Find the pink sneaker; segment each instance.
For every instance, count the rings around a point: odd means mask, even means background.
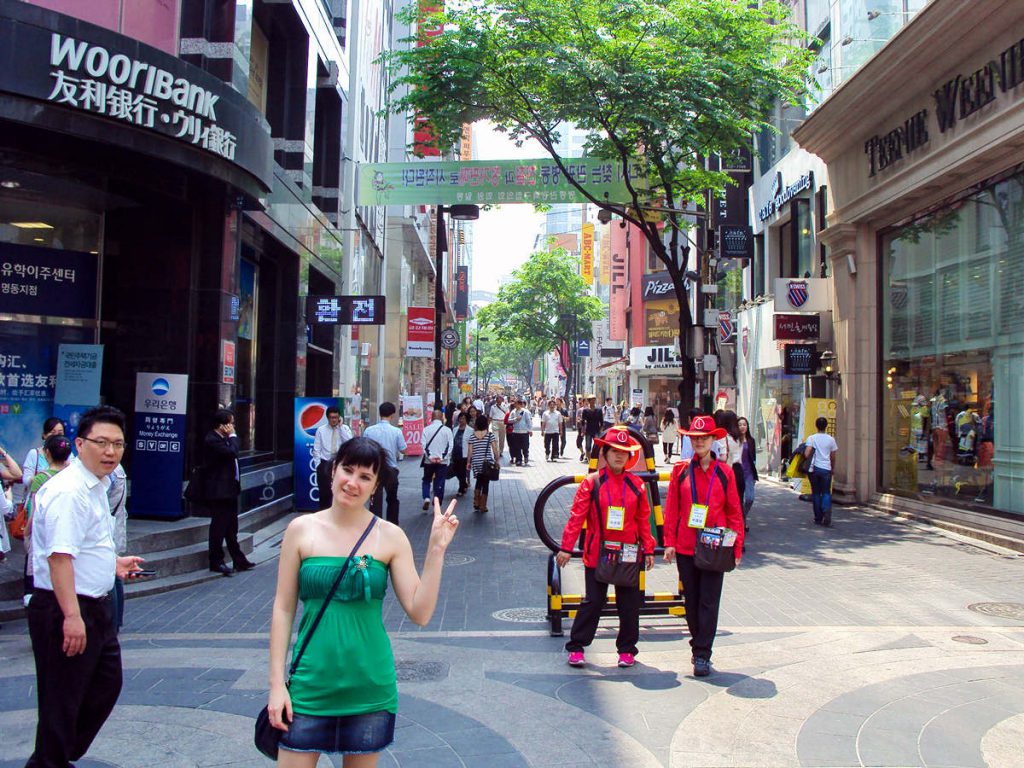
[[[567,664],[573,667],[581,667],[585,666],[585,659],[584,652],[580,651],[571,651],[568,655]]]
[[[618,656],[618,667],[627,668],[634,666],[636,662],[634,654],[628,653],[620,653]]]

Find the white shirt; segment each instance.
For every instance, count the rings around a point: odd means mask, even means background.
[[[604,421],[614,424],[618,418],[618,409],[613,405],[605,405],[602,410],[602,416]]]
[[[478,398],[473,401],[472,405],[477,409],[478,413],[483,413],[485,408],[484,401]]]
[[[448,464],[451,456],[454,439],[453,431],[441,421],[434,421],[424,429],[421,440],[424,450],[424,463],[431,463],[432,458],[437,457],[441,459],[441,463]]]
[[[509,411],[508,409],[495,403],[490,408],[488,415],[494,428],[505,429],[504,418]],[[469,425],[474,428],[475,428],[475,425]]]
[[[717,458],[730,465],[740,463],[742,459],[742,444],[729,435],[713,443],[713,449]]]
[[[111,514],[114,518],[114,529],[113,534],[117,554],[124,555],[127,550],[127,499],[128,493],[126,472],[120,463],[109,477],[111,482],[107,492],[107,496]]]
[[[541,416],[544,434],[558,434],[560,431],[560,426],[563,419],[562,414],[556,410],[554,411],[545,411]]]
[[[518,410],[513,410],[510,420],[510,424],[512,428],[513,433],[520,434],[526,434],[532,431],[533,425],[533,418],[532,413],[525,407]]]
[[[389,465],[395,469],[398,465],[398,455],[405,452],[408,447],[404,437],[403,431],[386,420],[382,420],[363,431],[363,436],[376,442],[384,449]]]
[[[88,597],[104,597],[114,586],[116,566],[115,543],[113,537],[115,518],[111,515],[107,495],[110,479],[96,477],[79,461],[75,461],[44,484],[36,494],[32,528],[32,552],[35,586],[49,590],[53,589],[48,559],[53,553],[66,554],[72,556],[76,593]]]
[[[340,424],[335,429],[328,424],[320,425],[315,435],[313,450],[313,456],[319,461],[332,461],[338,450],[342,445],[353,437],[351,430],[346,424]],[[334,450],[331,451],[333,438]]]
[[[815,449],[812,454],[812,466],[815,470],[832,471],[831,457],[831,453],[838,450],[838,446],[835,440],[831,435],[821,432],[816,432],[806,439],[806,445]]]

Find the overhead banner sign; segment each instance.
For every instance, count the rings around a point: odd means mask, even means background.
[[[592,286],[594,279],[594,225],[590,222],[582,224],[581,272],[581,276],[588,286]]]
[[[358,206],[421,204],[552,203],[590,203],[551,158],[532,160],[462,161],[430,161],[403,163],[360,164],[358,170]],[[594,159],[565,159],[563,164],[568,175],[597,199],[615,203],[631,202],[632,198],[627,189],[621,165],[616,162]],[[636,165],[629,170],[635,188],[646,175]]]
[[[136,378],[135,415],[133,422],[131,480],[131,515],[167,519],[177,519],[184,516],[182,501],[188,384],[188,376],[183,374],[137,373]]]
[[[434,352],[435,320],[435,310],[431,307],[408,307],[406,357],[433,357]]]
[[[820,312],[830,310],[828,287],[828,280],[824,278],[776,278],[774,282],[775,312]]]

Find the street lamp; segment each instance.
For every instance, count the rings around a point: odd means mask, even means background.
[[[449,213],[454,220],[467,221],[478,220],[480,211],[479,206],[471,204],[459,204],[448,206],[438,204],[436,208],[437,215],[435,243],[435,325],[434,348],[434,394],[435,410],[443,407],[441,396],[441,322],[444,309],[444,288],[442,282],[443,254],[448,248],[443,214]]]
[[[479,387],[479,373],[480,359],[479,346],[481,341],[487,342],[491,340],[487,337],[481,337],[478,332],[476,335],[476,360],[475,373],[474,394],[478,396],[480,392]]]

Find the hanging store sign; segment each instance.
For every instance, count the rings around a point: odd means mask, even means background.
[[[814,344],[787,344],[784,351],[784,373],[791,375],[813,375],[817,372],[819,355]]]
[[[774,339],[778,341],[817,341],[820,337],[820,317],[816,315],[774,314]]]
[[[630,348],[630,370],[681,369],[682,359],[675,351],[672,346],[642,346]]]
[[[565,172],[550,158],[531,160],[463,161],[360,164],[358,168],[358,204],[363,206],[405,204],[567,203],[586,203],[590,201],[573,184],[569,177],[598,199],[623,204],[631,200],[621,164],[597,159],[567,159],[563,161]],[[630,182],[635,186],[644,175],[639,165],[629,167]]]
[[[595,229],[594,224],[588,222],[582,225],[581,269],[581,276],[588,287],[592,285],[594,280],[594,233]]]
[[[435,310],[431,307],[408,307],[406,357],[433,357],[434,351],[435,321]]]
[[[778,278],[774,280],[775,312],[790,312],[794,311],[809,312],[817,312],[828,311],[830,307],[828,288],[828,280],[824,278]]]
[[[615,341],[625,341],[627,337],[626,316],[629,304],[626,230],[619,228],[614,228],[612,236],[612,246],[610,276],[609,313],[609,328],[608,339]]]
[[[811,189],[814,185],[814,176],[813,171],[809,171],[797,179],[794,183],[784,187],[781,172],[777,172],[770,191],[770,199],[759,207],[758,214],[758,219],[763,222],[777,213],[799,193]]]
[[[469,289],[468,286],[468,266],[458,266],[456,271],[455,294],[455,305],[454,307],[456,320],[465,320],[468,315]]]
[[[642,284],[642,300],[645,302],[658,300],[675,298],[675,293],[673,284],[670,276],[667,271],[660,272],[643,275]]]
[[[0,70],[0,90],[144,131],[162,135],[191,146],[211,156],[238,165],[269,189],[273,181],[272,166],[273,145],[264,118],[246,98],[220,79],[180,59],[135,40],[67,16],[37,11],[30,13],[5,12],[0,21],[0,51],[18,51],[18,55]]]
[[[375,296],[323,296],[309,295],[307,299],[307,322],[311,325],[382,325],[385,321],[385,297],[381,295]]]
[[[732,225],[723,225],[718,227],[719,255],[722,259],[752,258],[754,245],[752,228],[748,226]]]

